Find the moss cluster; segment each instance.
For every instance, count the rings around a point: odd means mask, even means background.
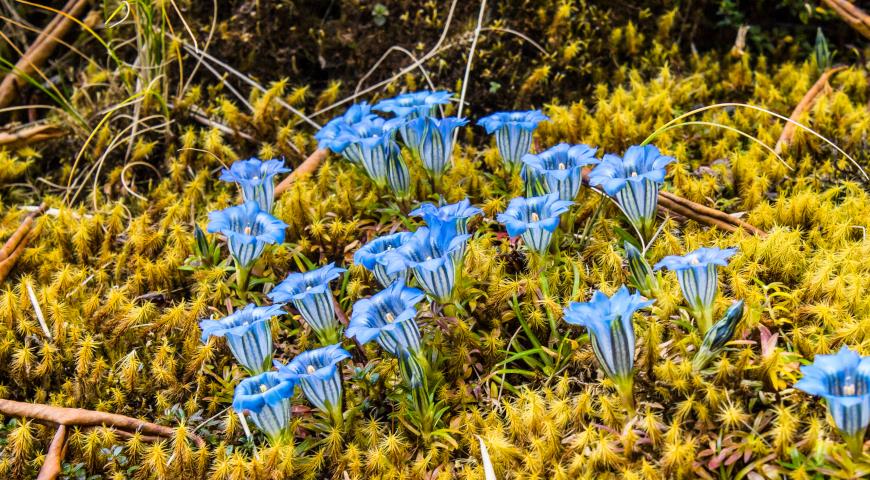
[[[853,67],[839,73],[801,120],[853,156],[857,166],[813,135],[799,131],[779,159],[761,145],[712,122],[748,132],[766,145],[775,145],[784,125],[765,113],[741,107],[714,108],[691,118],[705,123],[662,132],[654,143],[679,161],[669,171],[666,190],[734,214],[768,232],[767,237],[725,232],[670,216],[649,254],[652,261],[703,246],[736,247],[739,252],[721,274],[720,315],[733,299],[745,299],[748,311],[728,349],[703,372],[693,372],[690,361],[701,340],[690,325],[674,275],[666,274],[655,307],[635,319],[639,344],[635,390],[639,413],[631,422],[597,366],[585,332],[561,322],[562,307],[598,289],[611,293],[628,279],[619,231],[626,225],[614,206],[586,188],[566,216],[551,257],[533,260],[508,240],[493,217],[524,189],[520,178],[505,175],[496,150],[475,126],[463,129],[452,166],[436,191],[419,164],[412,164],[412,199],[457,201],[468,197],[485,211],[474,223],[456,303],[436,311],[424,306],[420,318],[425,340],[439,355],[432,363],[443,379],[436,396],[449,408],[443,420],[453,440],[424,444],[400,421],[398,365],[373,347],[358,348],[343,369],[346,406],[360,406],[361,415],[332,430],[315,430],[307,408],[296,409],[293,444],[270,446],[259,433],[251,443],[229,407],[234,387],[245,374],[221,341],[201,342],[198,321],[237,305],[228,268],[193,260],[193,224],[204,225],[207,212],[237,203],[237,191],[216,179],[216,170],[256,145],[262,158],[287,154],[294,160],[315,147],[311,129],[280,103],[310,112],[350,94],[336,83],[312,99],[307,87],[278,82],[239,100],[223,84],[189,87],[171,108],[178,124],[145,131],[122,153],[116,142],[130,132],[109,121],[94,131],[50,144],[65,156],[34,147],[0,152],[0,238],[5,238],[21,223],[21,205],[45,201],[54,209],[37,220],[37,235],[9,279],[0,286],[0,397],[126,414],[177,427],[175,438],[153,439],[102,428],[73,429],[64,466],[68,478],[205,478],[209,479],[346,478],[484,478],[478,436],[485,442],[499,478],[854,478],[870,472],[868,462],[851,458],[826,420],[823,404],[793,389],[801,363],[846,344],[870,355],[870,215],[870,196],[858,167],[870,168],[870,82],[865,68]],[[627,51],[644,49],[645,66],[617,66],[581,100],[563,99],[543,107],[552,120],[538,130],[536,149],[560,142],[585,143],[619,153],[683,112],[722,101],[738,101],[789,113],[819,75],[813,60],[770,65],[764,57],[716,52],[681,56],[679,70],[666,65],[679,51],[667,41],[674,17],[666,14],[658,20],[660,35],[645,41],[631,24],[609,30],[609,45]],[[383,233],[417,226],[406,214],[413,205],[374,188],[365,175],[333,155],[310,177],[299,179],[276,203],[275,215],[288,224],[287,242],[268,251],[255,274],[267,288],[292,272],[332,261],[348,266],[357,247]],[[0,477],[29,479],[37,473],[54,429],[24,419],[3,418],[0,428]],[[316,343],[310,331],[291,313],[273,323],[277,358],[286,360]],[[335,291],[342,309],[379,289],[372,275],[353,266]],[[123,98],[124,73],[92,65],[81,75],[109,101]],[[552,74],[546,63],[509,84],[518,102],[535,100]],[[93,115],[103,106],[81,91],[69,99],[77,110]],[[424,87],[420,78],[409,74],[388,85],[386,93]],[[554,42],[564,63],[574,65],[571,42]],[[159,110],[159,98],[145,94],[142,111]],[[192,431],[208,442],[199,449],[185,439]],[[200,113],[222,124],[219,128],[195,122]],[[74,155],[87,138],[80,163]],[[567,356],[557,353],[564,338]]]

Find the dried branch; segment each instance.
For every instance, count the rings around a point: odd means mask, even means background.
[[[54,480],[58,477],[62,470],[62,463],[65,455],[67,427],[61,424],[58,428],[46,454],[44,462],[37,477],[37,480]]]
[[[856,5],[851,3],[847,0],[822,0],[826,5],[835,11],[836,14],[854,29],[866,38],[870,39],[870,16]]]
[[[0,250],[0,262],[6,260],[18,246],[29,232],[35,219],[45,211],[47,205],[43,204],[34,211],[28,214],[22,223],[10,237]]]
[[[63,135],[63,130],[57,126],[51,125],[36,125],[19,130],[11,133],[5,132],[0,132],[0,146],[7,146],[11,147],[25,145],[38,142],[49,139],[59,137]]]
[[[60,39],[70,30],[75,23],[72,18],[76,18],[82,15],[90,0],[69,0],[62,11],[65,15],[59,13],[46,27],[15,65],[14,69],[0,81],[0,108],[6,107],[19,97],[19,90],[26,82],[26,78],[33,75],[51,56]]]
[[[786,123],[776,144],[773,150],[778,154],[791,142],[797,127],[794,122],[798,122],[803,113],[809,110],[815,102],[818,97],[823,93],[831,77],[838,72],[845,69],[845,66],[838,66],[826,70],[806,93],[794,110],[789,118],[793,121]]]
[[[0,414],[8,416],[23,417],[58,425],[91,427],[100,426],[108,426],[120,430],[131,432],[139,431],[146,435],[173,438],[175,434],[175,429],[130,417],[123,415],[76,408],[59,407],[42,404],[21,402],[10,400],[0,399]],[[202,438],[189,432],[186,436],[199,447],[205,446],[205,442]]]
[[[279,195],[285,191],[301,176],[311,174],[315,172],[322,162],[327,157],[328,149],[319,148],[314,152],[275,187],[275,194]]]

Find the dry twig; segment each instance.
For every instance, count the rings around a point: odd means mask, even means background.
[[[59,137],[63,135],[63,130],[57,126],[51,125],[37,125],[18,130],[14,132],[0,132],[0,146],[14,147],[34,143],[53,138]]]
[[[819,95],[823,93],[831,77],[838,72],[846,68],[845,66],[838,66],[826,70],[806,93],[794,110],[789,118],[793,121],[786,123],[773,150],[778,154],[790,143],[797,128],[794,122],[798,122],[802,114],[810,109],[815,102]]]
[[[44,462],[37,477],[37,480],[53,480],[57,478],[61,472],[63,459],[65,455],[67,427],[60,424],[46,454]]]
[[[300,177],[304,175],[313,174],[317,169],[328,154],[328,149],[319,148],[314,152],[275,187],[275,194],[279,195],[285,191]]]

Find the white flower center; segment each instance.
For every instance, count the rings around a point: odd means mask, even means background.
[[[636,177],[638,176],[637,172],[632,172],[631,175],[631,177]]]
[[[700,264],[700,262],[697,257],[692,257],[690,260],[690,264],[694,266],[696,266]]]
[[[306,287],[306,291],[310,291],[312,289],[312,285],[311,287],[310,285]]]
[[[845,385],[844,384],[842,392],[844,396],[854,396],[856,393],[856,385],[853,383],[849,383]]]
[[[308,365],[306,369],[307,373],[309,374],[313,374],[316,370],[316,368],[312,365]]]
[[[244,229],[244,232],[246,235],[250,235],[252,231],[252,228],[250,226],[246,226]]]
[[[561,161],[558,165],[558,169],[560,170],[564,170],[566,169],[566,165],[562,162]]]
[[[531,221],[534,222],[538,222],[540,219],[539,214],[535,212],[532,212],[530,216]]]
[[[434,257],[430,256],[426,256],[425,260],[427,261],[432,259]]]
[[[391,323],[394,322],[395,318],[392,313],[388,313],[385,315],[385,319],[387,323]]]
[[[261,393],[265,393],[268,389],[268,386],[264,384],[261,384],[259,387],[259,389]]]

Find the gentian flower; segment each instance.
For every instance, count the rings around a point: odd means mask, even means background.
[[[589,174],[589,183],[593,186],[601,186],[608,195],[614,196],[629,220],[646,240],[650,240],[654,232],[658,192],[665,178],[665,167],[676,159],[662,155],[654,145],[631,146],[622,158],[611,154],[605,155],[602,160]]]
[[[327,344],[338,342],[340,326],[336,319],[334,305],[334,298],[328,283],[340,276],[346,269],[335,267],[332,262],[318,269],[303,273],[291,273],[267,295],[272,301],[281,302],[292,302],[322,343]]]
[[[235,387],[232,405],[234,410],[239,413],[247,413],[253,420],[257,427],[265,433],[273,444],[286,434],[291,416],[291,400],[295,387],[295,381],[276,372],[269,371],[243,380]]]
[[[281,305],[258,307],[253,304],[249,304],[220,320],[205,319],[200,322],[200,327],[202,331],[202,341],[206,342],[212,336],[226,338],[228,346],[238,362],[254,374],[264,372],[270,368],[273,347],[270,323],[272,317],[282,315]]]
[[[545,193],[557,193],[560,199],[573,201],[576,197],[582,183],[582,171],[583,166],[598,164],[599,162],[594,156],[597,149],[584,145],[569,145],[565,143],[561,143],[538,154],[526,154],[521,158],[529,174],[525,177],[532,182],[540,180]]]
[[[417,352],[420,348],[420,332],[415,319],[417,313],[416,306],[424,297],[424,293],[419,289],[407,287],[402,281],[397,281],[387,288],[368,298],[359,300],[354,303],[349,325],[345,333],[348,338],[356,338],[362,345],[374,340],[387,352],[398,357],[404,352]]]
[[[420,227],[408,240],[404,245],[385,256],[387,274],[392,274],[410,268],[422,288],[440,302],[446,302],[450,299],[455,283],[457,271],[460,265],[466,243],[470,235],[457,235],[451,232],[443,230],[437,233],[426,227]]]
[[[567,211],[573,202],[559,199],[558,195],[554,193],[528,198],[520,197],[512,199],[504,213],[498,215],[497,220],[506,226],[508,234],[512,237],[521,236],[528,247],[542,255],[546,253],[550,244],[553,233],[558,227],[561,214]]]
[[[428,116],[434,114],[437,106],[449,103],[453,95],[450,91],[418,91],[398,95],[394,97],[385,99],[380,101],[374,105],[373,109],[381,112],[394,113],[396,117],[415,118],[422,116]]]
[[[335,344],[304,352],[296,356],[286,366],[276,361],[275,365],[279,373],[288,378],[299,382],[307,399],[321,411],[328,414],[336,425],[341,423],[342,417],[342,381],[338,366],[339,362],[352,356],[337,343]]]
[[[396,125],[401,122],[392,120],[388,121],[376,116],[369,116],[350,126],[340,126],[341,131],[332,142],[333,146],[340,151],[343,156],[352,162],[363,166],[370,178],[380,187],[388,185],[398,196],[407,193],[410,183],[410,173],[401,154],[401,151],[394,139]]]
[[[236,182],[241,187],[244,201],[255,201],[263,212],[271,213],[274,200],[274,178],[276,174],[289,172],[291,170],[284,167],[283,160],[271,160],[265,161],[255,158],[240,160],[233,163],[229,169],[223,169],[220,180],[228,182]]]
[[[370,241],[358,249],[354,255],[354,264],[360,264],[373,273],[375,277],[382,286],[386,287],[398,280],[405,282],[408,277],[408,273],[406,269],[392,274],[387,274],[385,257],[389,251],[398,248],[404,244],[411,235],[411,232],[400,232],[376,238]]]
[[[495,133],[497,147],[504,163],[511,172],[521,165],[522,157],[529,152],[531,146],[533,133],[539,123],[550,119],[538,110],[531,111],[498,112],[478,120],[477,125],[484,127],[488,135]]]
[[[684,297],[697,321],[701,333],[705,335],[712,325],[713,311],[713,304],[718,288],[717,266],[726,266],[729,258],[736,253],[736,249],[700,248],[683,256],[668,256],[664,258],[655,265],[655,270],[666,268],[675,272]]]
[[[744,307],[744,301],[740,300],[731,305],[722,319],[715,323],[712,327],[706,334],[698,351],[693,358],[693,367],[695,371],[700,371],[720,352],[731,339],[738,324],[743,315]]]
[[[606,375],[612,380],[630,411],[634,413],[634,399],[632,394],[635,351],[635,340],[632,316],[636,311],[655,302],[646,300],[637,293],[630,293],[627,287],[623,286],[611,297],[597,290],[589,302],[572,302],[564,312],[564,319],[567,323],[583,326],[588,329],[594,353]]]
[[[427,116],[422,116],[408,121],[406,129],[412,132],[411,136],[416,145],[411,145],[406,141],[410,150],[421,159],[426,169],[437,178],[443,174],[451,163],[454,143],[454,130],[469,123],[465,118],[451,117],[440,119]]]
[[[473,217],[482,214],[482,210],[473,206],[468,198],[456,203],[444,205],[439,207],[432,203],[427,202],[420,205],[414,210],[409,213],[409,216],[421,217],[429,228],[437,235],[462,235],[467,233],[467,225],[469,220]]]
[[[347,147],[348,144],[345,138],[339,139],[338,137],[344,133],[348,133],[346,129],[360,122],[365,119],[370,119],[377,116],[371,113],[371,108],[367,103],[363,101],[348,108],[345,113],[332,119],[315,134],[315,138],[319,141],[319,148],[327,148],[338,154],[343,154],[343,150]],[[356,159],[345,156],[351,162],[356,163]]]
[[[641,294],[648,298],[652,298],[656,297],[659,290],[658,278],[646,259],[643,253],[627,240],[624,244],[624,248],[631,278],[633,284]]]
[[[247,201],[244,205],[234,206],[218,211],[209,213],[208,232],[213,233],[218,232],[226,237],[228,247],[239,269],[248,269],[261,254],[267,244],[283,243],[287,225],[261,209],[256,201]]]
[[[800,366],[803,378],[796,383],[794,387],[811,395],[820,396],[826,399],[829,413],[854,456],[858,458],[862,453],[865,433],[870,420],[870,357],[862,357],[844,345],[836,355],[816,355],[812,365]]]

